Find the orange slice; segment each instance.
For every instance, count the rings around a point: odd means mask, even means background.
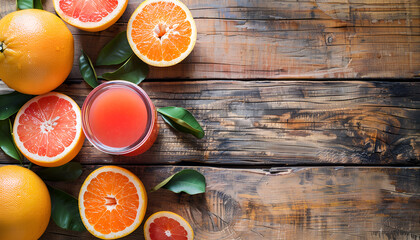
[[[82,30],[94,32],[101,31],[109,27],[117,21],[123,14],[127,6],[128,0],[53,0],[55,10],[58,15],[67,23]]]
[[[127,38],[132,49],[138,57],[149,65],[161,67],[174,65],[180,62],[188,56],[193,49],[196,41],[197,31],[194,20],[188,8],[181,2],[177,0],[146,0],[134,11],[128,23],[127,32]]]
[[[192,229],[189,223],[183,218],[177,214],[167,211],[160,211],[150,216],[146,221],[144,227],[144,235],[146,240],[191,240],[195,237]]]
[[[99,238],[106,239],[116,239],[127,235],[134,231],[141,223],[145,214],[147,203],[147,197],[145,189],[138,177],[126,169],[114,166],[105,166],[95,170],[87,177],[82,186],[79,195],[79,211],[84,225],[91,234]]]
[[[17,147],[28,160],[38,165],[48,167],[53,167],[62,165],[73,159],[78,153],[82,147],[85,137],[82,131],[81,114],[79,106],[69,97],[63,94],[54,92],[52,92],[35,97],[22,106],[15,119],[13,129],[13,137]]]

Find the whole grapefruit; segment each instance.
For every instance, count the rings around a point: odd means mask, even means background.
[[[48,225],[51,213],[51,202],[49,193],[45,183],[35,173],[28,169],[23,167],[12,165],[0,167],[0,239],[5,240],[35,240],[39,239],[46,229]]]
[[[0,20],[0,78],[6,85],[15,90],[22,93],[36,95],[47,93],[62,84],[69,74],[72,68],[74,53],[74,40],[70,31],[61,19],[55,15],[47,11],[35,9],[28,9],[13,12],[8,14]]]

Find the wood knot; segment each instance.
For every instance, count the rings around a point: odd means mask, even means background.
[[[327,46],[328,44],[328,46],[331,45],[332,45],[334,38],[333,40],[333,35],[331,34],[329,34],[327,35],[325,41]]]
[[[237,219],[241,216],[242,212],[241,208],[238,202],[230,196],[222,192],[211,190],[203,194],[191,196],[188,200],[190,208],[189,211],[191,213],[192,223],[197,229],[195,230],[198,239],[228,239],[232,238],[234,233],[231,228],[235,223]]]
[[[390,150],[389,148],[391,144],[395,139],[399,132],[401,125],[400,121],[395,117],[391,115],[386,115],[382,112],[367,112],[367,113],[359,115],[355,117],[349,121],[349,126],[353,133],[352,134],[359,137],[353,138],[354,144],[361,146],[367,151],[371,153],[377,153],[381,155],[384,154]]]

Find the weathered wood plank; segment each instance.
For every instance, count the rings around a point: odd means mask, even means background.
[[[193,167],[205,175],[207,183],[207,189],[205,194],[193,196],[180,195],[164,190],[148,194],[148,206],[146,217],[157,211],[166,210],[173,211],[183,216],[192,224],[197,240],[216,239],[222,240],[239,239],[249,240],[264,239],[372,239],[420,240],[420,168],[365,168],[351,167],[277,168],[269,170],[234,169],[199,167]],[[159,167],[125,166],[140,177],[148,190],[171,174],[184,168],[181,167]],[[74,232],[60,230],[52,222],[41,239],[95,239],[88,233],[78,234]],[[82,177],[77,182],[56,184],[56,186],[67,191],[76,196],[84,179],[94,167],[88,166]],[[123,239],[143,239],[142,224],[137,231]]]
[[[420,76],[420,6],[417,0],[385,0],[329,1],[323,0],[301,1],[289,1],[267,0],[262,1],[234,0],[213,1],[207,0],[185,0],[186,5],[191,9],[198,28],[198,39],[194,51],[183,63],[167,68],[152,68],[148,78],[232,79],[239,78],[266,78],[275,79],[304,78],[347,78],[388,77],[411,78]],[[107,30],[99,33],[88,33],[71,27],[75,40],[76,59],[70,78],[79,78],[78,59],[82,47],[94,60],[102,46],[119,32],[124,31],[129,17],[142,0],[131,0],[122,18],[113,26]],[[14,10],[15,0],[3,0],[0,4],[0,17]],[[52,1],[45,1],[44,5],[48,11],[53,11]]]
[[[192,111],[204,128],[206,135],[203,139],[198,140],[191,136],[173,131],[160,119],[161,127],[157,142],[148,152],[136,157],[120,157],[103,154],[91,146],[87,141],[76,160],[87,164],[102,164],[106,163],[123,164],[137,163],[144,164],[190,163],[250,165],[283,164],[299,165],[336,164],[356,164],[379,165],[398,164],[407,165],[420,164],[420,83],[414,82],[395,83],[391,82],[338,82],[319,81],[315,82],[289,81],[218,81],[158,82],[144,82],[140,85],[148,92],[157,107],[172,106],[184,107]],[[64,85],[57,90],[74,98],[80,107],[91,88],[84,83]],[[13,162],[13,160],[0,153],[0,162]]]

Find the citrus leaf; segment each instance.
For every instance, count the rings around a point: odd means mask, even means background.
[[[184,127],[181,125],[179,125],[170,118],[164,115],[161,115],[162,119],[169,125],[173,128],[181,132],[184,132],[189,133],[190,130],[188,128]]]
[[[42,1],[43,0],[34,0],[34,8],[37,9],[43,10]]]
[[[97,76],[95,70],[89,57],[82,49],[81,51],[82,53],[79,59],[79,69],[82,76],[85,81],[93,88],[97,87],[100,83],[97,78]]]
[[[49,181],[70,181],[75,180],[80,177],[83,171],[82,169],[82,165],[80,163],[76,162],[70,162],[58,167],[44,168],[36,173],[44,180]]]
[[[96,65],[113,65],[120,64],[127,60],[133,53],[133,52],[129,44],[127,39],[127,35],[126,31],[124,31],[120,33],[102,48],[98,56],[96,63]]]
[[[79,211],[78,206],[78,200],[64,191],[57,189],[47,185],[50,194],[51,200],[51,216],[54,222],[61,228],[68,230],[77,231],[81,232],[86,230],[82,222]]]
[[[206,184],[205,178],[202,174],[197,171],[190,169],[185,169],[169,177],[154,187],[151,191],[155,191],[161,188],[164,188],[176,193],[184,192],[191,195],[197,194],[205,192]]]
[[[204,138],[204,132],[202,128],[193,115],[187,110],[183,108],[179,107],[164,107],[157,110],[161,115],[164,121],[177,130],[183,132],[189,133],[193,135],[198,138]]]
[[[13,158],[17,160],[22,164],[22,155],[15,145],[12,135],[12,126],[9,118],[4,120],[0,120],[0,147],[4,152],[4,153]]]
[[[0,95],[0,120],[4,120],[8,118],[14,114],[28,101],[35,96],[31,95],[28,95],[24,94],[14,91],[15,92],[7,93],[9,94]]]
[[[33,9],[34,7],[34,0],[17,0],[17,5],[16,3],[17,8],[21,10],[28,9]]]
[[[101,76],[100,77],[105,79],[108,80],[124,80],[129,81],[135,84],[138,84],[142,82],[146,77],[149,71],[148,65],[142,61],[134,55],[132,55],[121,67],[114,72],[109,73],[105,73]]]

